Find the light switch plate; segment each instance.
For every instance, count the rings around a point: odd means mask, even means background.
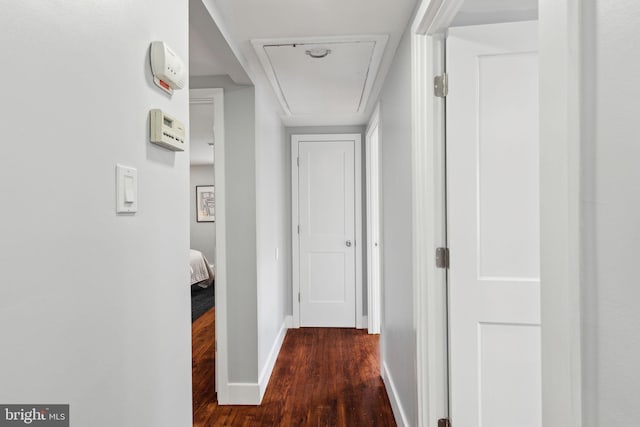
[[[119,164],[116,167],[116,202],[117,200],[116,212],[120,214],[126,213],[133,214],[137,212],[138,202],[137,169]]]

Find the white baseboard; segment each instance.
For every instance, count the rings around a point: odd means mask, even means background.
[[[386,388],[387,392],[392,408],[395,420],[398,427],[411,427],[403,408],[396,388],[392,377],[385,362],[383,362],[381,375]]]
[[[226,405],[260,405],[273,370],[278,355],[286,334],[286,330],[290,328],[293,321],[292,316],[286,316],[274,343],[266,363],[260,375],[258,383],[228,383],[228,402],[225,402]]]
[[[224,404],[235,405],[259,405],[261,402],[260,388],[258,383],[228,383],[228,401]]]
[[[291,326],[293,322],[293,319],[290,315],[285,317],[275,341],[273,345],[264,367],[263,368],[259,378],[259,399],[262,400],[265,392],[279,353],[287,331]]]

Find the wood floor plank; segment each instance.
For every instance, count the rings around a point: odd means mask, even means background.
[[[302,427],[349,427],[396,426],[384,385],[380,377],[379,338],[362,330],[335,328],[310,328],[292,329],[288,331],[261,406],[217,406],[214,388],[214,355],[215,311],[212,309],[192,324],[193,344],[193,407],[195,427],[259,427],[263,426]]]
[[[215,308],[212,308],[192,323],[192,394],[193,410],[194,414],[206,411],[210,403],[217,401],[215,390],[215,350],[214,346],[215,340]]]

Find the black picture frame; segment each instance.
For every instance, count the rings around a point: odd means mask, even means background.
[[[196,186],[196,220],[198,223],[207,222],[215,222],[215,185],[207,185],[205,186]]]

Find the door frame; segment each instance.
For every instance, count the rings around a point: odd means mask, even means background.
[[[363,329],[363,294],[362,289],[363,263],[362,218],[362,161],[361,134],[293,134],[291,140],[292,218],[291,224],[292,242],[292,302],[293,328],[300,328],[300,304],[298,298],[300,290],[300,269],[298,228],[299,220],[299,203],[298,192],[299,188],[298,175],[298,153],[299,143],[306,140],[321,141],[354,140],[355,204],[355,288],[356,295],[355,302],[355,323],[357,329]]]
[[[540,138],[541,196],[541,294],[542,338],[542,401],[543,423],[545,427],[582,426],[582,390],[580,268],[580,138],[583,128],[581,117],[582,57],[583,10],[579,0],[539,0],[540,62]],[[445,185],[436,172],[445,165],[440,150],[444,143],[444,118],[441,100],[433,95],[433,78],[444,70],[443,58],[444,35],[464,0],[422,0],[411,28],[412,61],[413,171],[414,285],[416,337],[418,426],[437,427],[437,419],[448,416],[448,395],[442,373],[446,366],[446,341],[441,340],[447,329],[446,312],[438,305],[442,300],[443,280],[435,265],[434,248],[441,245],[446,225],[440,218]]]
[[[381,326],[382,269],[381,214],[381,180],[380,153],[381,143],[380,120],[380,102],[375,107],[365,133],[365,173],[366,199],[367,236],[366,240],[367,256],[367,320],[366,324],[369,334],[380,334]],[[378,264],[374,265],[372,253],[376,244],[379,251]],[[371,142],[371,136],[374,130],[377,134],[377,142],[374,148]],[[372,176],[377,178],[377,189],[372,188]],[[375,273],[378,277],[377,283],[371,280]],[[373,221],[373,212],[377,212],[377,221]],[[377,241],[373,240],[373,235],[377,228]],[[377,198],[372,197],[374,189],[377,193]],[[372,152],[376,152],[375,161],[372,157]]]
[[[189,105],[202,104],[214,104],[214,174],[215,180],[216,236],[215,241],[216,247],[214,264],[215,270],[214,290],[215,296],[215,376],[214,380],[217,393],[218,404],[229,404],[229,398],[227,316],[227,286],[226,251],[226,193],[224,107],[224,90],[220,88],[211,88],[207,89],[189,89]]]
[[[428,35],[420,28],[422,20],[435,18],[438,13],[451,13],[440,9],[442,2],[425,0],[418,10],[411,32],[412,66],[412,139],[413,227],[414,231],[413,256],[414,317],[416,328],[416,370],[417,378],[418,426],[438,427],[438,419],[449,417],[448,364],[447,294],[446,271],[435,266],[436,247],[446,247],[445,115],[444,100],[433,95],[433,78],[444,71],[444,36],[443,32]]]

